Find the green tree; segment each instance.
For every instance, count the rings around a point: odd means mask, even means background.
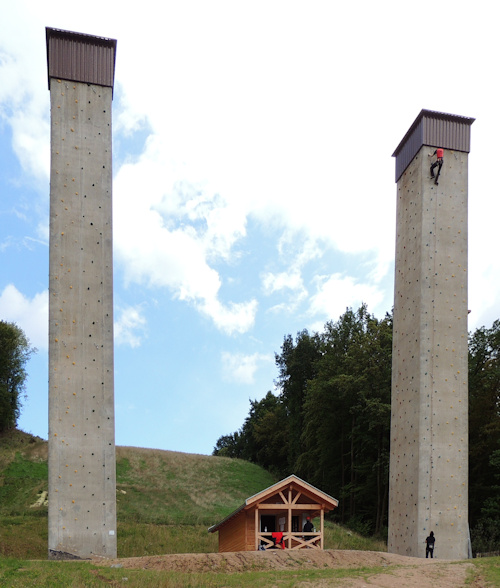
[[[286,409],[281,399],[268,392],[266,405],[259,418],[253,425],[253,437],[257,447],[256,458],[257,463],[274,474],[284,477],[294,472],[288,469],[288,463],[287,459],[289,450],[289,444]]]
[[[242,453],[243,445],[243,441],[241,437],[239,432],[234,432],[236,433],[221,436],[217,441],[212,454],[217,455],[223,457],[236,458],[240,458]]]
[[[492,469],[493,476],[496,481],[490,485],[491,494],[484,502],[481,509],[481,515],[471,531],[471,537],[474,552],[491,552],[500,550],[500,487],[498,484],[500,481],[500,448],[492,452],[489,463]]]
[[[391,361],[392,355],[392,317],[388,314],[381,322],[368,313],[366,306],[362,305],[356,312],[348,308],[336,323],[330,322],[326,324],[322,338],[321,359],[316,363],[317,375],[310,383],[305,405],[304,451],[298,461],[298,470],[303,477],[340,499],[340,517],[343,522],[356,521],[360,528],[380,533],[386,523],[390,426]]]
[[[281,399],[270,391],[259,401],[250,399],[250,411],[241,428],[232,434],[223,436],[219,438],[213,451],[213,455],[239,458],[258,464],[272,472],[283,476],[287,473],[286,460],[288,445],[285,410]]]
[[[483,327],[476,330],[469,338],[469,516],[474,546],[474,550],[491,550],[492,543],[496,545],[496,549],[500,549],[500,527],[495,510],[498,506],[500,463],[499,449],[500,443],[500,320],[496,320],[490,329]]]
[[[16,426],[21,411],[21,400],[25,392],[25,387],[27,376],[25,366],[30,357],[37,350],[29,346],[29,341],[23,331],[16,324],[3,321],[0,321],[0,433]]]
[[[282,420],[281,428],[286,427],[288,449],[287,456],[288,468],[292,473],[295,469],[297,461],[303,450],[302,437],[305,422],[304,403],[307,395],[308,385],[316,377],[316,363],[321,356],[320,345],[321,341],[318,334],[310,335],[308,331],[305,329],[298,333],[294,342],[291,335],[285,336],[280,355],[275,353],[275,359],[279,372],[279,377],[275,383],[280,393],[280,397],[285,409],[286,419]]]

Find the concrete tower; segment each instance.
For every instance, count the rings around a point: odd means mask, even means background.
[[[46,28],[47,52],[51,113],[49,340],[49,558],[87,558],[93,556],[116,557],[116,497],[114,411],[112,220],[112,151],[111,112],[116,44],[115,40]]]
[[[395,279],[389,515],[388,552],[417,557],[425,556],[425,539],[432,530],[436,537],[436,556],[443,559],[468,557],[468,487],[467,272],[467,249],[468,155],[470,144],[470,127],[475,119],[422,110],[395,151],[397,191],[397,223]],[[437,156],[430,157],[439,147],[445,151],[438,185],[430,175],[430,166]]]

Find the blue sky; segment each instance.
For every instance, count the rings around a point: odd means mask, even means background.
[[[380,318],[392,307],[393,291],[396,191],[392,153],[422,108],[474,117],[469,171],[469,330],[500,318],[500,266],[497,237],[500,200],[495,175],[499,130],[497,69],[500,44],[491,2],[447,1],[419,5],[407,2],[260,1],[98,2],[90,0],[84,6],[57,0],[2,2],[0,36],[0,318],[19,323],[39,351],[28,364],[27,397],[19,424],[22,429],[47,438],[47,379],[49,155],[49,99],[45,45],[45,26],[114,38],[118,40],[113,108],[115,365],[116,444],[210,454],[219,436],[238,430],[249,410],[249,399],[260,399],[273,388],[277,373],[274,360],[286,334],[304,329],[321,330],[325,322],[364,302]]]

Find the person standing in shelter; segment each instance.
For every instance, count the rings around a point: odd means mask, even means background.
[[[303,528],[303,532],[313,532],[314,528],[310,517],[308,516]]]
[[[434,533],[435,532],[431,531],[429,536],[425,539],[426,547],[426,557],[427,559],[429,555],[429,553],[431,558],[433,558],[433,556],[435,541]]]
[[[435,179],[435,184],[438,185],[438,180],[441,170],[443,163],[444,153],[444,149],[438,148],[431,154],[428,155],[431,157],[436,156],[436,161],[431,164],[430,169],[430,173],[431,179]],[[437,173],[435,176],[434,171],[435,167],[439,167]]]
[[[311,520],[311,516],[307,516],[306,522],[303,527],[303,532],[308,533],[313,532],[314,530],[314,526]],[[311,540],[311,536],[305,536],[301,538],[305,541],[309,541]],[[309,543],[306,547],[310,547]],[[315,541],[311,542],[314,543],[314,542]]]

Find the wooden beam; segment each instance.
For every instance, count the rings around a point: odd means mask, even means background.
[[[280,490],[279,494],[282,499],[284,504],[287,504],[287,501],[283,493]]]
[[[318,504],[275,504],[261,503],[258,508],[261,510],[286,510],[289,508],[293,510],[300,510],[304,511],[315,510],[320,510],[320,505]]]
[[[299,533],[294,533],[286,534],[286,538],[289,542],[290,547],[289,548],[294,550],[298,549],[309,548],[320,549],[320,534],[317,532],[305,533],[307,532],[301,532]],[[296,543],[295,547],[291,547],[292,543],[292,538]]]

